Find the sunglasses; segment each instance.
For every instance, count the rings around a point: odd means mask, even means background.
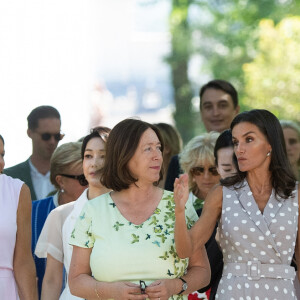
[[[85,178],[84,174],[78,175],[61,174],[60,174],[58,174],[64,177],[71,178],[77,180],[78,180],[78,181],[80,185],[84,186],[88,185],[88,183],[86,179]]]
[[[53,134],[49,133],[39,133],[41,137],[42,140],[45,141],[49,141],[51,139],[52,135],[56,141],[59,141],[63,139],[64,135],[65,134],[57,133]]]
[[[139,282],[140,284],[141,294],[145,294],[146,293],[145,290],[147,287],[146,283],[144,282],[146,281],[140,280]]]
[[[190,172],[191,172],[192,175],[197,176],[202,175],[204,173],[205,169],[204,167],[196,167],[192,168]],[[207,169],[209,170],[208,171],[214,176],[218,176],[219,174],[216,167],[211,167]]]

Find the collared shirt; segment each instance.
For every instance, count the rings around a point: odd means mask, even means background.
[[[40,173],[32,163],[30,158],[29,162],[30,168],[30,172],[35,193],[36,193],[37,199],[33,199],[36,200],[46,198],[49,194],[51,192],[55,190],[55,188],[50,181],[50,171],[49,171],[44,175]]]

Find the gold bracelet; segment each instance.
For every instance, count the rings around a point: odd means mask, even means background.
[[[95,285],[95,289],[94,289],[98,299],[100,299],[100,297],[97,290],[97,286],[98,282],[96,281]]]

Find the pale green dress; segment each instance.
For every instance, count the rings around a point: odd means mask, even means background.
[[[90,259],[90,263],[92,274],[96,280],[105,282],[124,281],[130,281],[138,284],[140,280],[144,280],[147,285],[156,280],[161,279],[170,279],[182,276],[188,267],[188,259],[180,259],[177,254],[175,249],[174,234],[175,219],[173,193],[168,191],[164,191],[162,198],[151,217],[141,224],[135,225],[124,218],[113,201],[109,193],[100,196],[87,202],[82,211],[75,225],[75,227],[71,235],[70,244],[85,248],[93,248]],[[186,210],[186,220],[189,228],[193,225],[198,218],[196,213],[190,201],[188,200]],[[172,299],[187,299],[187,296],[173,296]]]

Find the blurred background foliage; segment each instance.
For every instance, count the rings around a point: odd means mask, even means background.
[[[182,135],[184,142],[204,130],[199,114],[199,109],[195,110],[193,106],[193,99],[198,93],[201,86],[209,80],[216,78],[230,81],[238,89],[241,110],[256,108],[265,108],[270,110],[280,118],[292,119],[300,122],[300,100],[300,18],[300,0],[173,0],[164,0],[171,1],[171,9],[169,19],[169,25],[171,37],[171,49],[169,54],[165,59],[170,66],[175,106],[174,118],[176,126]],[[201,82],[193,82],[189,77],[189,69],[195,57],[200,57],[201,63],[199,73],[204,80]],[[156,1],[146,1],[151,2],[154,6]]]

